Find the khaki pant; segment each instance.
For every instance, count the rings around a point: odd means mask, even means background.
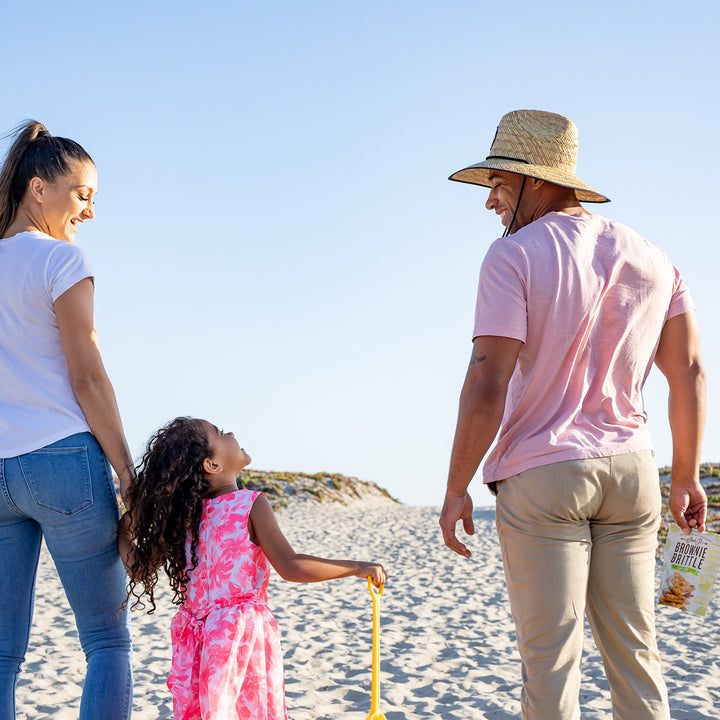
[[[584,618],[586,614],[610,684],[614,720],[668,720],[670,716],[655,637],[654,612],[654,569],[661,500],[654,454],[647,451],[604,458],[555,463],[523,472],[497,484],[496,519],[509,595],[522,663],[522,716],[524,720],[576,720],[580,717],[579,698]]]

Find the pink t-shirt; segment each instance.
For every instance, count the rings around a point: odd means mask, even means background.
[[[484,482],[498,481],[535,467],[565,460],[602,457],[652,449],[641,390],[653,363],[662,329],[667,319],[694,309],[689,291],[663,251],[625,226],[597,216],[550,213],[508,237],[496,240],[488,250],[480,274],[474,334],[512,338],[524,341],[509,386],[499,439],[484,464]]]

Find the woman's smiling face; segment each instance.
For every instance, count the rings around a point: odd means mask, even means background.
[[[30,183],[30,189],[40,203],[40,212],[43,218],[46,232],[56,239],[72,243],[79,227],[85,220],[95,218],[93,199],[97,192],[97,170],[92,162],[74,164],[69,172],[52,184],[35,177]]]

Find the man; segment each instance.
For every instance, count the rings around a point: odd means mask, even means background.
[[[525,720],[574,720],[579,717],[579,691],[584,615],[588,618],[611,688],[615,720],[669,719],[669,712],[654,629],[654,569],[661,500],[656,466],[643,408],[641,389],[654,361],[668,380],[673,453],[670,507],[675,521],[686,532],[705,529],[706,497],[697,477],[704,417],[705,386],[693,305],[683,281],[662,250],[624,226],[587,212],[579,202],[604,202],[608,199],[575,177],[577,130],[567,118],[551,113],[521,109],[503,116],[487,159],[453,174],[450,179],[490,187],[486,207],[499,215],[506,234],[490,246],[480,273],[472,355],[462,391],[445,500],[440,521],[446,545],[467,558],[471,553],[454,534],[460,519],[466,533],[473,534],[472,501],[466,489],[498,432],[498,441],[484,464],[484,479],[496,496],[496,522],[522,665],[522,710]]]

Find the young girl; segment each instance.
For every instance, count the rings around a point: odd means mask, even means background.
[[[266,591],[271,565],[284,579],[297,582],[311,582],[351,576],[370,578],[377,587],[387,580],[380,564],[348,560],[331,560],[296,553],[280,530],[268,500],[259,492],[237,489],[236,475],[252,461],[231,432],[227,434],[205,420],[178,417],[151,437],[134,486],[130,489],[128,519],[121,525],[120,546],[130,577],[128,596],[135,598],[134,606],[144,607],[143,595],[155,610],[154,590],[162,566],[170,578],[175,603],[181,605],[171,624],[173,654],[168,686],[172,694],[175,720],[286,720],[282,662],[277,625],[267,605]]]

